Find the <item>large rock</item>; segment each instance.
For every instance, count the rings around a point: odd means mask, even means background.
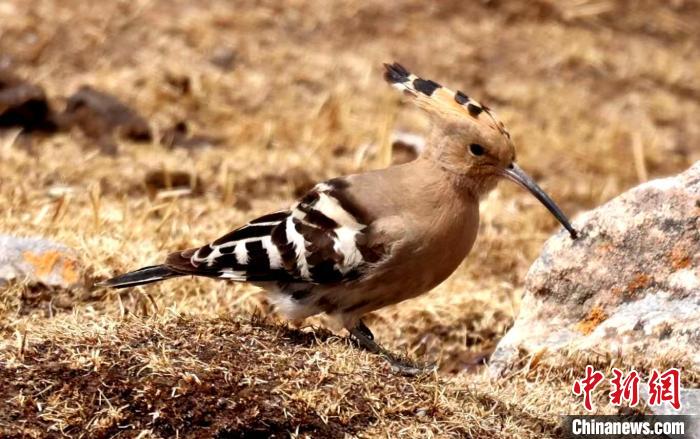
[[[541,352],[545,347],[548,352],[586,350],[592,348],[597,352],[609,352],[617,354],[642,353],[648,358],[681,352],[691,363],[700,364],[700,161],[685,172],[675,177],[651,181],[635,188],[577,219],[575,225],[582,235],[574,242],[562,231],[547,241],[540,256],[529,270],[520,312],[514,325],[500,342],[491,359],[491,373],[498,376],[514,365],[523,354]]]
[[[0,235],[0,286],[8,281],[13,280],[25,281],[31,284],[40,284],[48,286],[65,288],[75,286],[80,283],[80,277],[79,264],[75,252],[63,245],[41,238],[27,238],[8,235]]]

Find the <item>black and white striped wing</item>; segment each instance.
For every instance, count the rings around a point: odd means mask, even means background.
[[[171,254],[166,261],[166,265],[175,270],[190,274],[224,278],[240,281],[247,281],[290,280],[288,273],[284,270],[280,253],[272,242],[272,232],[274,228],[283,223],[291,212],[281,211],[262,216],[200,248]]]
[[[366,216],[344,192],[343,182],[336,179],[316,186],[288,211],[281,211],[263,216],[201,248],[173,254],[166,260],[166,265],[180,272],[243,281],[263,282],[272,281],[287,283],[298,282],[318,284],[336,283],[356,279],[364,273],[369,265],[381,259],[381,253],[367,245],[367,231]]]

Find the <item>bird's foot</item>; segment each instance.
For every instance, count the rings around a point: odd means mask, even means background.
[[[352,337],[358,344],[361,348],[378,355],[385,359],[391,367],[392,372],[405,376],[415,376],[430,373],[436,370],[436,364],[431,364],[422,366],[416,365],[408,361],[399,358],[379,345],[374,339],[374,336],[369,328],[360,320],[355,327],[349,330]]]
[[[390,365],[393,372],[399,375],[412,377],[431,373],[437,370],[437,365],[433,364],[419,365],[399,359],[391,358],[384,356],[384,357]]]

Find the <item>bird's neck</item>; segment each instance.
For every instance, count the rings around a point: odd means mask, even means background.
[[[493,189],[497,182],[497,178],[486,178],[481,175],[472,175],[451,167],[435,149],[429,148],[415,162],[424,169],[423,173],[428,174],[433,176],[432,181],[437,182],[436,186],[441,186],[441,190],[453,191],[463,197],[471,198],[477,201],[481,199]]]
[[[476,184],[467,176],[458,174],[447,169],[438,162],[422,155],[412,162],[408,163],[403,172],[405,176],[406,188],[413,186],[410,191],[418,197],[426,200],[458,202],[464,202],[469,203],[478,202],[479,197],[478,192],[473,185]]]

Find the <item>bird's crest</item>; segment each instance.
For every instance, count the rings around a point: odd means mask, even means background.
[[[444,118],[453,117],[469,117],[476,123],[485,123],[492,126],[509,139],[511,138],[504,126],[495,116],[491,109],[460,91],[455,92],[441,85],[434,81],[421,78],[411,73],[401,65],[397,63],[384,64],[385,69],[384,78],[394,87],[412,98],[418,106],[433,115]]]

